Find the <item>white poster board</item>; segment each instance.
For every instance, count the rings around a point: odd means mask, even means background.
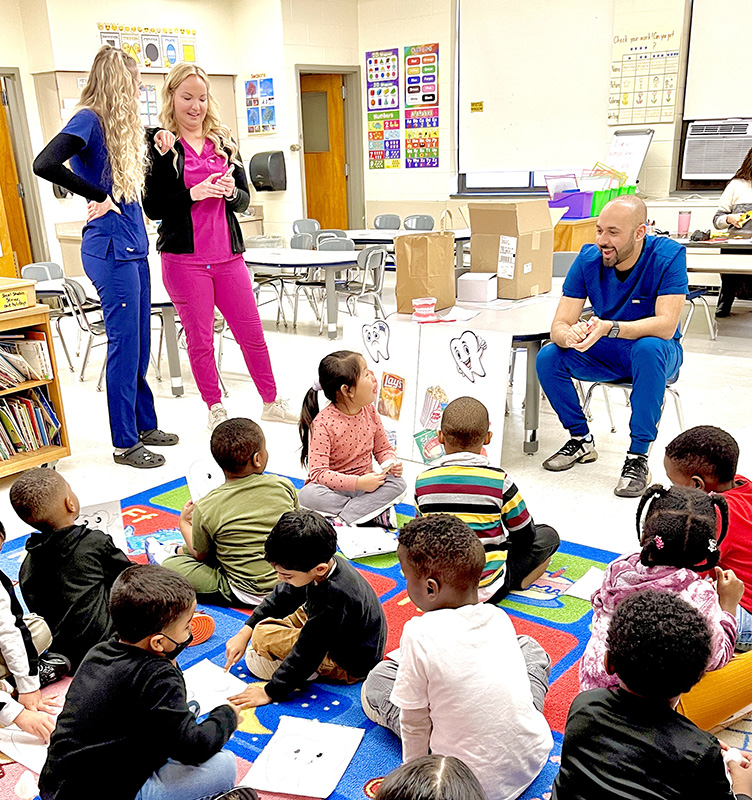
[[[130,551],[128,546],[123,524],[121,506],[119,500],[100,502],[99,503],[80,508],[79,514],[75,522],[79,525],[84,524],[91,529],[101,531],[111,537],[115,545],[127,555]]]

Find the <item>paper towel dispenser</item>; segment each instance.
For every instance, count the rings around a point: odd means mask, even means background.
[[[269,151],[258,153],[251,158],[249,169],[250,177],[254,188],[258,191],[286,191],[286,171],[283,151]]]

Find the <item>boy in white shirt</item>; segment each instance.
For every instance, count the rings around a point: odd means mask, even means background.
[[[401,530],[397,552],[411,601],[426,614],[406,622],[400,644],[399,665],[387,660],[375,667],[362,686],[361,699],[366,716],[393,731],[402,739],[403,762],[432,753],[460,758],[473,770],[490,800],[511,800],[518,797],[539,773],[547,761],[553,742],[549,727],[541,712],[550,661],[536,642],[526,637],[524,654],[508,615],[499,607],[478,603],[478,582],[485,563],[485,553],[478,538],[465,523],[453,516],[434,514],[414,520]],[[534,702],[531,684],[535,687],[538,703]]]

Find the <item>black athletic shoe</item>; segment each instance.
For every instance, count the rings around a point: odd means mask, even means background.
[[[258,800],[258,796],[255,790],[249,787],[236,787],[226,792],[215,796],[212,800]]]
[[[614,491],[615,495],[622,497],[639,497],[643,495],[647,486],[651,479],[651,475],[648,466],[648,461],[646,456],[638,455],[628,456],[625,461],[620,478]]]
[[[40,688],[46,686],[59,680],[69,674],[71,669],[71,664],[69,660],[61,654],[53,653],[48,651],[41,655],[38,663],[40,682]]]

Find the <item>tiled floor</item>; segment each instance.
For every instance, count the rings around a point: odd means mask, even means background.
[[[509,396],[510,412],[505,424],[502,463],[515,479],[536,520],[554,525],[564,539],[624,553],[636,549],[635,512],[638,501],[614,497],[612,490],[622,465],[628,441],[628,411],[614,392],[618,431],[611,434],[601,394],[595,394],[593,427],[600,460],[557,475],[543,471],[540,462],[563,443],[566,436],[550,406],[543,402],[539,435],[540,451],[532,457],[521,453],[524,356],[518,359],[516,380]],[[159,384],[150,371],[161,427],[180,434],[180,445],[162,450],[168,461],[164,467],[154,470],[138,470],[116,465],[112,461],[105,396],[94,389],[105,348],[96,348],[84,384],[61,363],[65,408],[73,454],[57,466],[85,504],[121,498],[185,474],[188,466],[197,458],[209,458],[206,409],[196,391],[185,352],[181,351],[186,395],[178,399],[171,396],[168,377]],[[748,405],[752,390],[752,307],[740,302],[729,319],[721,320],[718,341],[710,342],[704,317],[697,313],[685,341],[685,361],[677,387],[681,395],[687,426],[715,423],[735,435],[741,448],[740,472],[752,473],[752,417]],[[319,358],[341,345],[318,336],[318,327],[309,308],[301,305],[301,322],[296,330],[275,327],[275,305],[262,306],[267,341],[280,393],[297,409],[315,376]],[[225,403],[230,414],[260,418],[261,402],[234,342],[226,341],[223,372],[230,394]],[[293,425],[265,424],[271,471],[302,477],[297,430]],[[667,408],[650,461],[654,480],[666,480],[662,467],[663,448],[679,430],[672,403]],[[12,537],[26,531],[9,506],[7,491],[13,478],[0,481],[0,516]],[[405,474],[409,482],[423,467],[408,463]],[[395,308],[393,288],[386,289],[387,310]],[[64,331],[71,345],[76,341],[72,325]],[[359,312],[364,319],[370,318],[369,306],[362,305]],[[393,287],[394,273],[388,273],[388,287]]]

